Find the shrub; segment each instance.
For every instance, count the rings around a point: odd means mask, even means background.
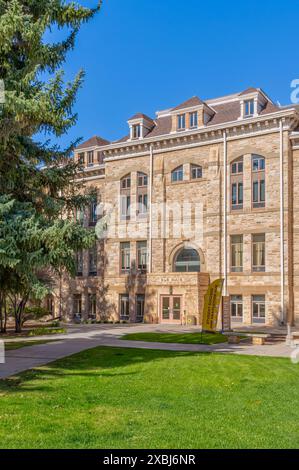
[[[37,328],[29,332],[29,336],[35,336],[53,334],[62,334],[67,332],[65,328],[58,328],[44,327],[40,327],[42,328]]]

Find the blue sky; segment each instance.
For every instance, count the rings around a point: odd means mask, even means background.
[[[75,108],[79,115],[77,125],[59,141],[64,146],[77,137],[88,138],[96,134],[113,141],[127,134],[127,119],[136,112],[142,112],[154,117],[155,111],[176,105],[194,95],[206,99],[240,91],[250,86],[262,87],[276,101],[287,105],[290,100],[290,82],[299,77],[298,21],[299,3],[289,0],[238,1],[160,0],[104,0],[101,12],[91,21],[83,26],[77,38],[75,50],[70,53],[64,67],[67,79],[71,79],[81,67],[86,71],[85,83],[79,93]],[[81,1],[82,5],[96,5],[96,0]]]

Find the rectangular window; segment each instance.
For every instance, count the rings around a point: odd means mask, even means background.
[[[198,125],[198,115],[197,111],[195,112],[193,112],[189,114],[190,126],[190,128],[196,128]]]
[[[73,313],[74,317],[82,318],[82,298],[81,294],[75,294],[73,297]]]
[[[148,178],[146,174],[139,173],[138,176],[138,187],[146,187],[148,182]]]
[[[130,196],[126,195],[121,195],[120,199],[121,201],[121,219],[129,219],[130,217]]]
[[[191,165],[191,178],[194,179],[198,179],[202,178],[202,167],[197,165]]]
[[[252,322],[255,323],[265,323],[265,311],[266,313],[265,305],[265,295],[253,295],[252,298]]]
[[[232,295],[230,299],[231,301],[231,317],[232,321],[241,322],[243,321],[243,302],[242,295]]]
[[[93,294],[88,294],[88,317],[91,319],[96,319],[96,294],[92,293]]]
[[[186,119],[185,114],[181,114],[177,116],[177,129],[180,130],[184,130],[186,126]]]
[[[144,313],[145,295],[143,294],[137,294],[136,299],[136,321],[138,322],[142,322],[144,317]]]
[[[129,295],[127,294],[120,294],[120,319],[123,320],[128,320],[130,311],[129,310]]]
[[[135,125],[133,125],[133,130],[132,128],[133,134],[133,139],[137,139],[141,137],[141,125],[139,124]]]
[[[252,270],[255,272],[261,272],[265,271],[265,234],[255,234],[253,235],[252,236]]]
[[[94,162],[94,152],[92,151],[88,151],[87,154],[87,162],[88,166],[93,166]]]
[[[243,208],[243,182],[233,182],[231,186],[231,204],[232,210],[239,210]]]
[[[92,199],[91,203],[90,201],[89,216],[89,226],[93,226],[96,225],[97,219],[97,198],[95,195]]]
[[[83,274],[83,252],[84,251],[80,250],[76,253],[76,275],[78,276],[82,276]]]
[[[146,272],[147,268],[147,241],[138,241],[137,244],[137,264],[138,270],[143,271],[141,272]]]
[[[84,224],[84,210],[79,208],[77,208],[75,213],[76,215],[76,221],[82,225]]]
[[[148,208],[148,197],[146,193],[142,194],[139,194],[138,197],[138,213],[139,215],[143,215],[147,214]]]
[[[254,100],[246,100],[244,103],[244,114],[246,117],[253,116],[254,114]]]
[[[254,175],[252,191],[253,207],[256,208],[265,207],[265,181],[263,176],[259,174],[255,175]]]
[[[89,250],[89,276],[96,276],[97,274],[97,246],[95,245],[90,249]]]
[[[82,165],[84,164],[84,160],[85,156],[84,151],[83,153],[79,153],[78,156],[78,162],[81,166]]]
[[[243,270],[243,235],[234,235],[232,236],[231,237],[231,271],[234,272],[242,272]]]
[[[120,245],[120,259],[121,271],[124,272],[128,272],[130,269],[130,242],[121,242]]]

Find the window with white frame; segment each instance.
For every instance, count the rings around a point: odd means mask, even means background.
[[[198,125],[198,113],[196,110],[195,112],[191,112],[189,115],[189,124],[190,128],[196,128]]]
[[[97,219],[97,195],[95,194],[93,194],[90,202],[89,211],[89,226],[93,226],[96,225]]]
[[[91,248],[89,250],[89,276],[96,276],[97,274],[97,246],[96,244]]]
[[[179,114],[177,117],[177,130],[184,130],[186,127],[186,118],[185,114]]]
[[[231,163],[230,179],[231,197],[231,210],[239,210],[243,208],[243,157],[241,157]]]
[[[191,179],[201,179],[202,177],[202,167],[198,165],[192,164],[191,167]]]
[[[233,295],[230,297],[231,313],[231,317],[232,321],[242,321],[243,319],[243,300],[242,295]]]
[[[148,182],[148,178],[146,174],[138,171],[137,176],[137,204],[138,202],[137,210],[137,214],[140,216],[144,216],[147,214],[148,210],[148,191],[147,186]]]
[[[121,242],[120,245],[120,264],[121,272],[128,272],[130,269],[130,242]]]
[[[140,124],[136,124],[132,126],[132,137],[133,139],[137,139],[141,137],[141,126]]]
[[[171,180],[172,182],[176,182],[183,181],[183,167],[182,165],[174,169],[171,173]]]
[[[232,235],[231,238],[231,271],[234,272],[242,272],[243,270],[243,235]]]
[[[147,241],[137,241],[137,264],[138,270],[142,272],[146,272],[147,268]]]
[[[257,155],[252,155],[252,204],[253,208],[261,208],[265,207],[265,158],[261,156]]]
[[[120,319],[123,320],[128,320],[129,318],[130,313],[129,306],[129,295],[127,294],[120,294]]]
[[[75,258],[76,264],[76,276],[82,276],[83,274],[83,250],[79,250],[76,254],[76,260]]]
[[[77,317],[81,318],[82,314],[82,298],[81,294],[74,294],[73,299],[73,314],[76,318]]]
[[[127,175],[121,179],[121,189],[129,189],[131,186],[131,176],[129,175]]]
[[[94,162],[94,152],[92,151],[88,151],[87,154],[87,165],[89,166],[93,166]]]
[[[253,295],[252,298],[252,319],[253,323],[265,323],[266,310],[265,299],[265,295]]]
[[[120,218],[123,219],[129,219],[130,217],[130,212],[131,198],[130,194],[131,182],[131,175],[127,175],[121,179],[120,184]]]
[[[244,116],[246,117],[250,117],[254,115],[254,99],[249,99],[251,100],[245,100],[244,103]]]
[[[88,295],[88,317],[91,319],[96,319],[96,295],[95,293],[91,293],[89,294]]]
[[[265,270],[265,234],[253,234],[252,237],[252,270],[255,272],[264,272]]]
[[[138,322],[142,322],[144,317],[145,296],[144,294],[137,294],[136,297],[136,321]]]
[[[84,164],[84,160],[85,156],[84,152],[82,152],[78,154],[78,162],[81,166],[82,165]]]

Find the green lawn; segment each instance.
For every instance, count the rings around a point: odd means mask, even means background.
[[[13,350],[18,349],[25,347],[34,345],[43,344],[50,342],[52,341],[50,340],[34,340],[32,341],[27,341],[9,342],[5,342],[5,351]]]
[[[153,342],[173,343],[196,344],[213,344],[227,342],[227,336],[223,335],[220,333],[162,333],[148,333],[137,333],[127,334],[121,337],[121,339],[126,340],[144,341]]]
[[[0,381],[0,436],[1,448],[250,448],[299,447],[299,366],[286,359],[246,356],[113,348],[101,347],[83,352],[36,370],[27,372],[5,381]]]

